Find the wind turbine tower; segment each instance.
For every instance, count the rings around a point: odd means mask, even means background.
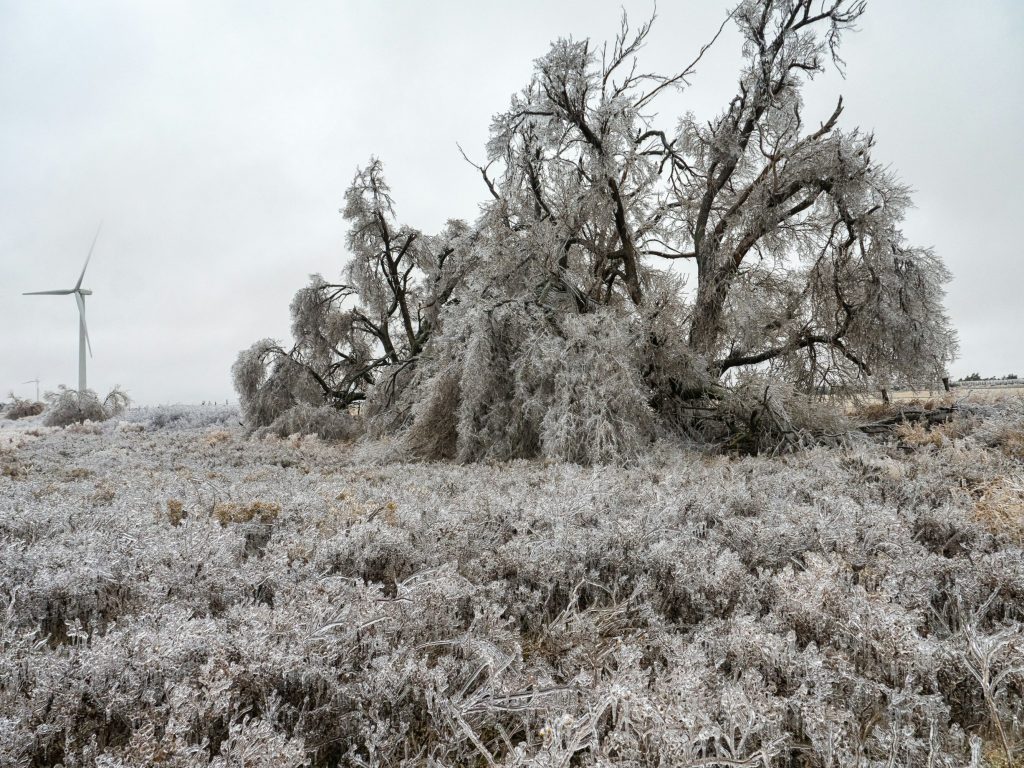
[[[35,383],[36,387],[36,396],[35,401],[38,402],[40,398],[39,397],[39,388],[40,380],[38,376],[35,378],[22,383],[24,384]]]
[[[85,316],[85,296],[91,295],[92,291],[81,287],[85,272],[87,268],[100,231],[99,227],[91,245],[82,271],[74,288],[70,289],[33,292],[28,292],[22,295],[63,295],[74,294],[79,311],[79,372],[78,391],[80,397],[87,389],[86,369],[86,347],[92,357],[91,342],[88,335]]]

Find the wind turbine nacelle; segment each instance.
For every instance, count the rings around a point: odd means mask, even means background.
[[[83,295],[92,295],[92,291],[88,289],[78,289],[77,292]]]

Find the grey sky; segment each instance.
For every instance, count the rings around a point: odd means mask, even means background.
[[[87,313],[95,356],[90,361],[90,386],[102,392],[118,382],[140,403],[234,399],[228,370],[238,351],[260,337],[287,338],[289,299],[313,271],[336,276],[346,257],[339,206],[354,169],[374,153],[383,159],[402,221],[431,232],[451,216],[472,219],[485,194],[477,174],[460,159],[455,142],[480,159],[491,118],[528,79],[532,63],[556,36],[607,38],[616,32],[620,1],[405,2],[12,2],[0,0],[0,390],[31,394],[33,386],[20,383],[38,374],[47,388],[77,382],[77,314],[72,297],[21,297],[21,292],[73,286],[98,221],[105,223],[85,285],[93,290]],[[873,0],[856,33],[845,40],[846,81],[831,73],[810,85],[807,116],[824,119],[840,92],[847,102],[842,124],[876,130],[877,159],[890,163],[917,192],[906,230],[911,241],[936,247],[954,273],[947,304],[961,337],[962,355],[952,373],[1024,374],[1020,311],[1024,272],[1015,229],[1024,207],[1024,101],[1019,97],[1024,66],[1024,2],[1001,0],[965,4],[956,0]],[[714,33],[731,1],[663,2],[644,59],[650,70],[668,71],[684,65]],[[737,36],[729,32],[706,57],[690,90],[661,105],[666,129],[683,109],[711,119],[733,95],[740,61]],[[650,1],[624,3],[635,22],[650,14]]]

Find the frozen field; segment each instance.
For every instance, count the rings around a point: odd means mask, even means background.
[[[1024,562],[1020,548],[1023,495],[1024,408],[1009,401],[931,432],[905,429],[899,442],[856,441],[846,449],[819,449],[777,459],[720,457],[666,448],[630,469],[535,463],[463,466],[401,463],[387,445],[347,447],[306,439],[247,441],[231,409],[131,411],[125,424],[52,430],[30,420],[0,425],[0,765],[317,765],[946,766],[1004,762],[1020,736],[1024,682]]]

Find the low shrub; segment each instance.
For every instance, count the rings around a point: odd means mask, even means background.
[[[315,435],[325,440],[340,441],[353,440],[362,433],[362,426],[357,418],[345,411],[328,406],[315,406],[304,403],[297,403],[283,412],[268,426],[255,431],[258,438],[272,434],[282,438],[296,434],[305,435]]]
[[[174,430],[220,428],[238,425],[240,417],[237,406],[223,405],[202,405],[175,404],[135,408],[124,414],[130,421],[143,424],[149,429],[176,429]]]
[[[19,398],[11,392],[12,403],[7,408],[3,416],[10,420],[15,420],[40,415],[45,409],[45,404],[42,402]]]
[[[49,404],[44,419],[45,426],[64,427],[89,421],[96,423],[105,421],[123,412],[130,405],[130,400],[125,392],[115,386],[101,403],[95,392],[88,390],[81,392],[61,386],[57,392],[47,393],[45,397]]]
[[[774,456],[721,455],[660,444],[630,467],[529,460],[461,465],[396,461],[393,447],[370,442],[345,452],[321,441],[251,440],[209,449],[206,428],[133,434],[110,428],[85,441],[65,430],[50,430],[18,447],[16,477],[0,477],[0,765],[112,768],[131,765],[496,766],[929,766],[1012,765],[1024,740],[1024,561],[1015,527],[1024,516],[1022,467],[992,438],[1020,418],[1010,403],[971,414],[970,433],[953,437],[925,450],[899,450],[891,434]],[[808,425],[798,403],[781,401],[791,425]]]

